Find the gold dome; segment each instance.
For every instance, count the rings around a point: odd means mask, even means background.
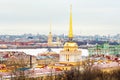
[[[77,43],[73,42],[66,42],[64,45],[64,50],[69,51],[74,51],[78,49],[78,47]]]

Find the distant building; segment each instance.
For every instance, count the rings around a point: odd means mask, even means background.
[[[61,47],[62,45],[61,41],[60,40],[58,36],[55,43],[54,41],[53,43],[53,38],[51,30],[51,24],[50,27],[50,31],[48,37],[48,42],[47,43],[48,47]]]
[[[97,54],[108,54],[115,55],[120,54],[120,45],[109,45],[109,43],[105,43],[101,45],[98,45],[98,44],[94,47],[88,48],[89,53],[90,55]]]

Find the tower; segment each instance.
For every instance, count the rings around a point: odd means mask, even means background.
[[[51,27],[51,22],[50,25],[50,31],[48,37],[48,47],[51,47],[52,45],[52,40],[53,40],[52,36]]]
[[[78,44],[71,39],[73,39],[73,35],[72,22],[72,4],[70,7],[70,20],[69,31],[68,36],[69,40],[64,44],[64,49],[60,51],[60,62],[63,62],[68,64],[69,63],[75,63],[79,61],[80,61],[81,57],[81,52],[82,51],[78,50]]]

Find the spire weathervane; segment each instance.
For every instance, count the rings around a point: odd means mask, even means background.
[[[73,37],[73,33],[72,24],[72,5],[70,5],[70,20],[69,31],[69,35],[68,36],[70,41],[72,41]]]

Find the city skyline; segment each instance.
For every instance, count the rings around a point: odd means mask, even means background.
[[[4,0],[0,1],[0,34],[23,34],[27,33],[38,34],[48,34],[50,30],[50,22],[52,26],[52,33],[55,34],[68,34],[69,22],[70,3],[71,4],[72,4],[73,11],[72,9],[73,17],[73,31],[74,35],[93,35],[97,34],[102,35],[106,35],[119,34],[120,26],[119,19],[120,21],[120,13],[119,8],[120,10],[120,4],[119,6],[120,1],[119,0],[113,1],[115,0],[105,0],[107,1],[102,0],[98,1],[98,0],[91,1],[87,0],[58,0],[60,1],[52,0],[22,0],[18,1],[14,0]]]

